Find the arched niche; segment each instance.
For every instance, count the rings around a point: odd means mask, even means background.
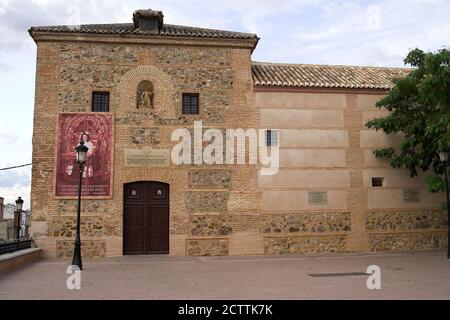
[[[174,118],[176,113],[175,112],[173,97],[173,86],[171,78],[163,71],[153,66],[139,66],[130,70],[122,77],[118,87],[120,98],[119,108],[117,111],[118,116],[126,116],[127,113],[138,111],[144,111],[149,110],[153,111],[161,117],[166,118]],[[145,89],[150,92],[153,88],[153,109],[149,108],[137,108],[140,97],[139,92]]]
[[[147,80],[144,80],[139,83],[136,92],[136,108],[139,109],[154,109],[155,105],[154,104],[154,97],[155,95],[153,83]]]

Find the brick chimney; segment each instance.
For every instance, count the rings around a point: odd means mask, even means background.
[[[133,14],[133,21],[135,29],[139,29],[141,31],[158,32],[162,29],[163,25],[163,11],[157,11],[148,9],[146,10],[136,10]]]

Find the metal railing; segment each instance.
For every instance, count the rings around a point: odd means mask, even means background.
[[[0,255],[1,255],[18,251],[31,248],[32,239],[29,237],[24,237],[22,238],[13,240],[1,241],[0,242]]]

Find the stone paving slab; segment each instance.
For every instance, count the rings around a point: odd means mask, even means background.
[[[81,274],[81,290],[67,290],[66,279],[70,276],[65,272],[71,261],[57,260],[44,260],[0,276],[0,299],[196,299],[384,299],[450,299],[450,259],[446,259],[445,251],[406,253],[330,255],[322,256],[290,256],[264,257],[260,256],[242,257],[186,257],[164,256],[128,256],[84,261],[84,269]],[[381,290],[368,290],[366,284],[367,276],[359,274],[367,271],[368,265],[378,265],[381,269]],[[321,277],[311,277],[307,274],[321,274],[322,273],[357,273],[357,275]]]

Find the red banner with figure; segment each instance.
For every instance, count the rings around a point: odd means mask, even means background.
[[[90,198],[112,198],[113,147],[114,141],[114,118],[112,113],[60,113],[58,118],[57,131],[56,167],[55,184],[55,197],[70,198],[78,197],[78,189],[80,172],[75,149],[79,144],[81,140],[84,141],[84,145],[88,147],[86,158],[82,171],[82,196]]]

